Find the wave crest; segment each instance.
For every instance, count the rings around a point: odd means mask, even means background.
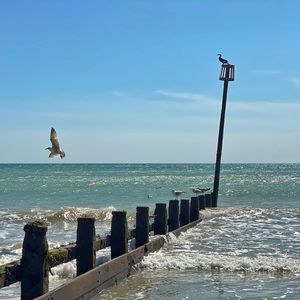
[[[62,208],[58,211],[46,216],[47,222],[68,221],[75,221],[80,217],[90,217],[94,218],[99,221],[107,221],[111,220],[112,216],[112,212],[117,210],[112,206],[110,207],[99,209],[86,208],[70,207],[64,207]]]
[[[199,270],[212,271],[214,270],[231,272],[254,273],[274,273],[283,274],[287,273],[300,276],[300,260],[296,259],[282,258],[277,258],[266,256],[259,256],[254,258],[248,257],[241,257],[229,255],[210,255],[192,252],[180,253],[176,253],[176,257],[167,254],[163,251],[151,254],[140,263],[140,268],[146,268],[151,270],[158,269],[177,270],[175,269],[186,270]]]
[[[18,224],[31,221],[36,219],[43,220],[50,223],[65,222],[74,222],[80,217],[92,217],[96,219],[96,221],[110,221],[112,217],[112,212],[117,210],[112,206],[108,206],[110,207],[100,208],[70,207],[63,207],[56,211],[36,208],[28,210],[21,212],[12,212],[7,210],[0,212],[1,220],[2,222],[11,223],[16,223]],[[127,216],[129,221],[133,219],[135,216],[133,212],[128,212]]]

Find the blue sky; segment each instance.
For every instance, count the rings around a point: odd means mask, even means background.
[[[214,162],[221,105],[222,82],[218,80],[220,65],[216,55],[221,52],[236,68],[236,80],[229,84],[222,162],[299,162],[300,144],[299,134],[300,130],[300,76],[299,1],[260,0],[196,1],[177,0],[153,1],[62,1],[23,1],[5,0],[0,2],[0,133],[1,139],[0,162],[49,162],[48,155],[44,148],[50,145],[49,134],[52,125],[57,130],[61,145],[66,153],[65,162]],[[60,162],[60,157],[49,161]]]

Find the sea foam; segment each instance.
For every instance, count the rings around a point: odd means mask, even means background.
[[[156,269],[161,269],[174,270],[178,269],[182,270],[221,271],[234,272],[253,273],[257,272],[276,273],[282,274],[289,273],[300,277],[300,260],[294,259],[275,258],[268,256],[261,256],[253,258],[249,257],[240,257],[233,255],[219,255],[198,253],[195,251],[187,251],[179,253],[168,253],[163,250],[155,253],[152,253],[141,262],[139,266],[142,268],[146,268],[151,270]]]

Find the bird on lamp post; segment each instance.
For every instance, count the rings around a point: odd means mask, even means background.
[[[228,60],[227,60],[221,57],[223,56],[220,54],[218,54],[219,58],[219,61],[223,64],[228,64]]]

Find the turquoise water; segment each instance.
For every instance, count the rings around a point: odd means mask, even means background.
[[[203,222],[177,239],[172,238],[164,249],[147,257],[139,267],[139,271],[119,286],[102,293],[101,299],[276,299],[300,299],[300,224],[300,164],[226,164],[222,166],[218,210],[209,209],[202,213]],[[1,164],[0,172],[0,264],[20,258],[22,241],[24,236],[23,227],[27,222],[37,218],[46,220],[49,227],[47,235],[50,247],[69,241],[75,240],[76,230],[76,218],[84,214],[95,216],[97,233],[109,233],[112,210],[127,210],[130,225],[134,223],[135,207],[139,205],[148,205],[152,211],[156,202],[166,202],[172,198],[171,189],[179,189],[185,191],[184,198],[190,198],[192,187],[213,187],[214,164],[33,164]],[[75,274],[75,263],[71,263],[55,269],[50,282],[51,289]],[[0,290],[0,299],[18,299],[20,285],[16,284]]]
[[[132,209],[139,204],[152,204],[159,200],[168,200],[171,196],[170,192],[172,188],[185,190],[190,197],[191,193],[191,188],[199,185],[211,187],[213,182],[214,165],[209,164],[72,164],[18,165],[2,165],[0,167],[0,190],[1,194],[0,209],[11,209],[18,212],[28,208],[59,209],[64,206],[90,207],[95,208],[106,207],[112,205],[119,209]],[[220,190],[220,206],[226,207],[231,206],[274,207],[299,207],[298,203],[300,191],[299,178],[300,164],[227,164],[222,167]],[[147,195],[153,196],[150,200]]]

